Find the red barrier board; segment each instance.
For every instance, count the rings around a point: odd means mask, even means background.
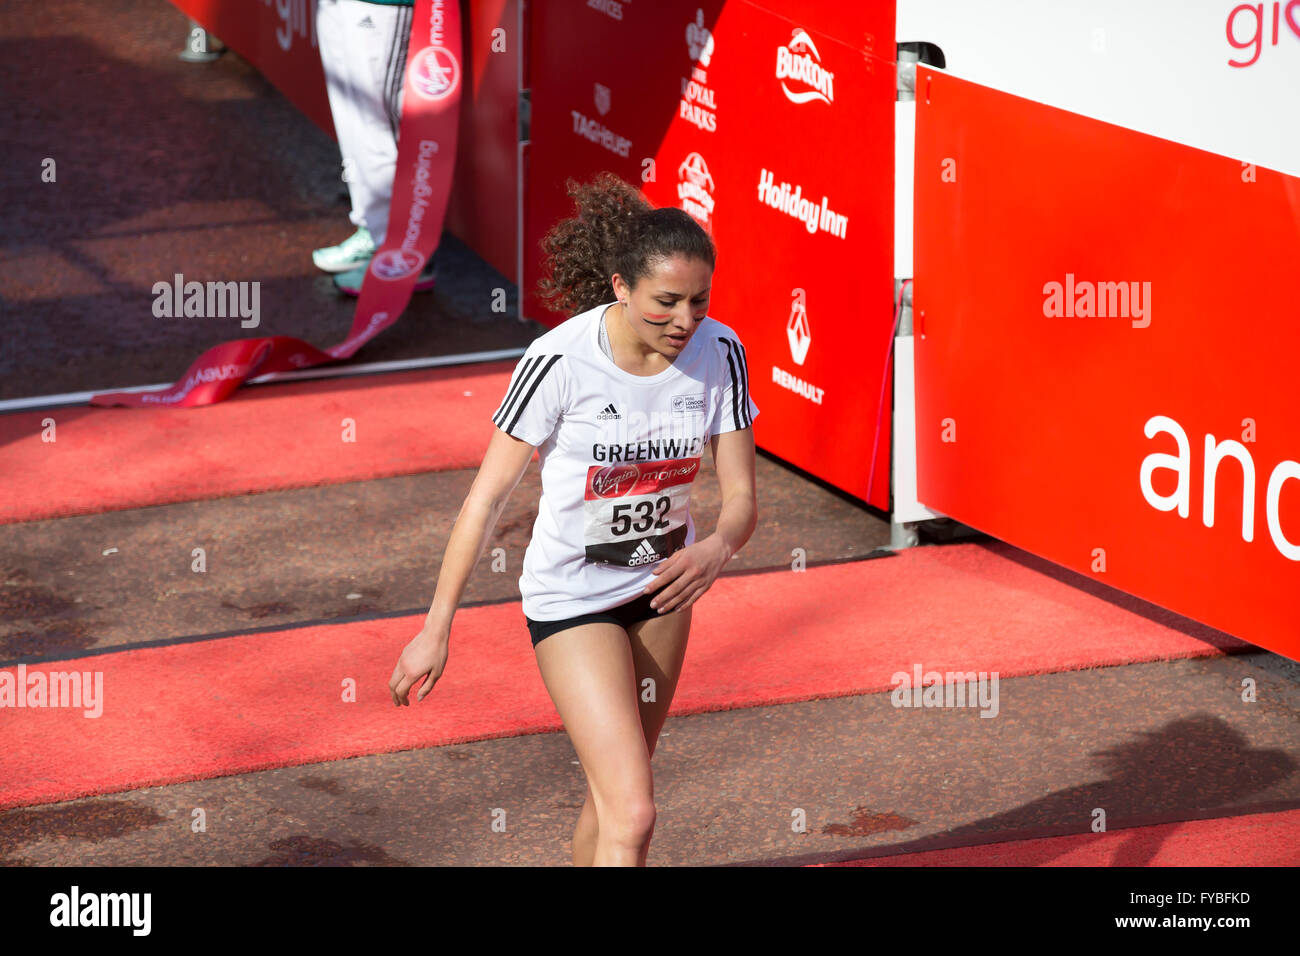
[[[520,62],[526,47],[519,33],[520,0],[474,0],[462,3],[462,15],[468,19],[465,43],[468,82],[464,95],[457,159],[447,226],[509,281],[517,283],[519,224],[518,108]]]
[[[736,329],[747,349],[751,393],[762,412],[754,427],[760,447],[883,509],[888,509],[890,430],[886,362],[892,330],[894,10],[892,2],[845,4],[828,0],[758,4],[743,0],[621,0],[557,0],[534,12],[530,51],[533,120],[525,191],[524,313],[554,326],[565,317],[545,310],[534,294],[542,263],[538,242],[552,224],[572,211],[562,184],[608,169],[639,186],[652,204],[684,208],[714,234],[719,254],[710,314]],[[592,55],[593,50],[633,50],[627,61]],[[876,477],[869,475],[873,444],[878,446]]]
[[[918,497],[923,503],[1035,554],[1293,659],[1300,659],[1300,407],[1291,366],[1300,348],[1300,328],[1295,321],[1295,287],[1300,250],[1300,180],[921,69],[917,80],[915,290]]]

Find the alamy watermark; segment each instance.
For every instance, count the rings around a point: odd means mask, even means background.
[[[1106,282],[1076,281],[1073,273],[1066,273],[1065,282],[1049,281],[1043,285],[1044,302],[1042,314],[1046,317],[1086,317],[1107,318],[1112,317],[1131,318],[1133,328],[1146,328],[1151,323],[1151,282]]]
[[[980,707],[982,717],[996,717],[999,711],[999,672],[923,672],[921,663],[915,663],[912,673],[895,672],[890,680],[895,689],[890,693],[893,707]]]
[[[243,328],[256,328],[260,323],[260,281],[194,282],[186,282],[182,274],[176,273],[172,282],[160,281],[153,285],[153,315],[162,318],[179,318],[183,317],[214,318],[239,317]]]
[[[94,893],[82,891],[78,885],[72,885],[67,893],[56,893],[50,897],[51,910],[49,920],[51,926],[65,928],[88,927],[119,927],[131,929],[134,936],[148,936],[151,931],[151,892]]]
[[[103,672],[27,671],[26,665],[18,664],[16,672],[0,671],[0,708],[82,708],[84,718],[99,718],[103,713]]]

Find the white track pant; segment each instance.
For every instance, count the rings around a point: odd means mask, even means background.
[[[367,227],[377,245],[384,240],[397,156],[397,139],[407,51],[413,8],[369,3],[358,0],[316,0],[316,32],[327,85],[328,97],[346,174],[352,206],[350,218],[354,225]]]

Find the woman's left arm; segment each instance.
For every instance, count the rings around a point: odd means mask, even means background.
[[[731,558],[748,541],[757,523],[755,465],[756,455],[752,427],[725,432],[712,438],[711,447],[721,490],[721,509],[715,533],[675,553],[654,568],[655,580],[647,585],[646,593],[660,592],[651,602],[663,613],[684,609],[705,593]]]

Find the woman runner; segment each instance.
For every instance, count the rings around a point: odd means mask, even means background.
[[[519,581],[523,610],[540,672],[587,776],[587,795],[572,841],[574,865],[644,865],[656,818],[650,761],[682,668],[694,605],[753,532],[756,522],[755,448],[751,424],[758,411],[748,393],[745,350],[733,329],[707,315],[716,252],[709,234],[680,208],[653,209],[634,187],[604,172],[588,184],[566,183],[578,212],[555,226],[543,240],[548,276],[539,286],[550,305],[573,316],[534,340],[519,362],[493,421],[497,427],[450,535],[431,607],[423,627],[402,652],[389,684],[395,705],[409,705],[408,693],[418,685],[417,701],[427,696],[446,667],[451,622],[471,573],[535,449],[539,453],[542,495]],[[721,490],[721,510],[715,533],[697,541],[688,501],[706,443],[710,446]]]

